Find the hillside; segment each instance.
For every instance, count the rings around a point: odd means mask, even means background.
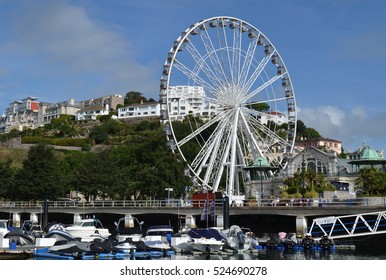
[[[23,149],[9,148],[0,146],[0,162],[4,162],[8,160],[8,159],[12,159],[12,167],[17,168],[21,168],[24,160],[27,157],[28,151],[29,150]]]

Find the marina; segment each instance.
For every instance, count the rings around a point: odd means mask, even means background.
[[[144,222],[136,217],[129,215],[115,223],[116,227],[115,231],[111,232],[106,228],[102,236],[99,232],[103,227],[98,218],[81,219],[72,225],[65,225],[61,223],[50,225],[47,233],[36,235],[40,230],[36,225],[28,230],[24,227],[27,222],[19,229],[12,228],[0,237],[0,259],[30,259],[81,260],[116,259],[120,260],[161,259],[165,260],[182,259],[283,259],[329,259],[352,258],[361,259],[370,256],[381,259],[385,258],[383,242],[384,236],[383,232],[377,233],[374,227],[381,228],[385,227],[384,212],[356,215],[361,218],[354,218],[350,216],[350,220],[361,220],[354,227],[351,223],[341,224],[342,220],[347,217],[327,217],[314,219],[312,225],[303,235],[298,233],[290,232],[265,233],[257,236],[248,228],[243,228],[237,225],[221,228],[216,227],[200,228],[195,225],[192,219],[185,218],[186,223],[176,233],[172,226],[162,225],[154,225],[143,228]],[[342,231],[342,227],[353,232],[362,225],[366,223],[368,232],[346,238],[332,238],[336,232]],[[80,227],[73,231],[74,225],[84,225],[84,231]],[[374,222],[370,217],[378,217]],[[334,229],[337,220],[340,224]],[[98,223],[98,227],[90,228]],[[316,224],[319,231],[314,228]],[[368,217],[364,222],[364,217]]]

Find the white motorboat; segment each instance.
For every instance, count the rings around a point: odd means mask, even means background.
[[[145,235],[141,240],[144,241],[160,241],[166,244],[169,244],[172,236],[174,233],[174,231],[172,227],[167,225],[161,225],[157,226],[152,226],[147,229]]]
[[[116,237],[118,241],[124,241],[128,239],[131,239],[131,241],[136,242],[140,240],[143,236],[143,231],[142,229],[143,221],[139,221],[137,218],[130,215],[128,215],[123,218],[119,219],[115,224],[116,228],[115,229],[115,237]]]
[[[0,235],[4,235],[3,236],[7,233],[9,232],[8,227],[8,220],[0,220]]]
[[[140,239],[140,242],[143,242],[143,244],[147,250],[158,250],[165,251],[170,249],[171,248],[170,244],[171,238],[174,233],[173,227],[166,225],[159,225],[157,226],[153,226],[149,227],[146,231],[145,236]],[[136,243],[137,248],[141,245],[137,243],[137,245]]]
[[[236,225],[232,225],[229,229],[220,231],[221,233],[225,238],[228,246],[235,250],[242,251],[247,250],[256,249],[259,243],[258,242],[254,237],[253,239],[252,232],[248,229],[243,229]]]
[[[102,238],[107,238],[111,235],[108,229],[104,228],[102,224],[99,219],[91,218],[89,219],[82,219],[76,222],[71,226],[66,227],[65,230],[69,233],[75,238],[81,238],[82,240],[83,241],[92,240],[99,237]]]
[[[171,244],[174,250],[180,250],[183,252],[189,252],[198,251],[202,252],[209,253],[222,250],[225,243],[224,237],[220,235],[218,231],[215,229],[208,228],[210,229],[191,229],[188,231],[181,232],[172,237]]]

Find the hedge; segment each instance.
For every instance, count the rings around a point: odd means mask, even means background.
[[[44,138],[40,136],[24,136],[26,137],[22,137],[22,143],[25,144],[29,144],[44,143],[49,145],[66,146],[74,146],[81,147],[86,144],[88,143],[88,139],[84,138]]]

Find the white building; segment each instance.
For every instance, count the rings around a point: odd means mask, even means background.
[[[267,125],[269,120],[279,125],[281,125],[285,123],[288,123],[288,119],[287,119],[286,115],[280,112],[274,111],[270,111],[262,113],[261,118],[261,123]]]
[[[79,120],[96,120],[97,118],[97,116],[104,115],[109,115],[110,111],[109,110],[109,106],[107,105],[103,106],[99,105],[94,105],[96,106],[88,106],[78,111],[76,115],[76,119]]]
[[[22,131],[29,128],[32,129],[36,128],[38,121],[39,102],[35,101],[38,98],[29,96],[26,98],[12,102],[9,107],[6,108],[0,119],[0,133],[9,133],[12,129],[16,129]]]
[[[203,88],[199,86],[169,86],[168,89],[168,93],[167,97],[168,101],[168,109],[169,117],[173,120],[182,120],[186,115],[190,115],[202,117],[207,118],[216,115],[219,105],[210,103],[207,102],[205,92]]]
[[[55,103],[39,102],[39,108],[38,121],[39,125],[43,125],[51,122],[51,120],[55,118],[59,118],[62,115],[71,115],[76,116],[78,111],[82,108],[82,104],[78,102],[74,102],[76,101],[73,99],[71,99],[63,102]]]
[[[112,95],[106,96],[94,99],[87,100],[82,102],[84,107],[84,108],[78,111],[76,115],[76,120],[96,120],[98,116],[105,115],[109,115],[110,111],[116,109],[118,105],[124,105],[124,97],[117,94]]]
[[[151,118],[155,117],[159,118],[160,116],[160,104],[157,102],[149,102],[145,103],[141,102],[141,103],[132,104],[126,107],[119,108],[118,111],[118,119],[140,118]]]

